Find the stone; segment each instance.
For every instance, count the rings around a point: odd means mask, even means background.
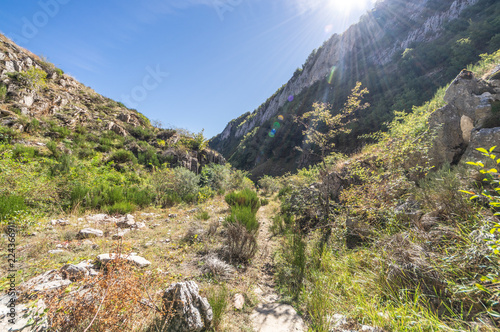
[[[238,310],[242,310],[244,306],[245,302],[245,299],[243,295],[239,293],[236,293],[233,299],[233,306]]]
[[[284,332],[298,332],[307,331],[303,320],[292,306],[285,304],[275,302],[273,303],[262,303],[255,308],[250,317],[255,331]]]
[[[94,215],[90,215],[85,217],[85,218],[88,222],[93,223],[106,222],[110,217],[106,214],[96,214]]]
[[[101,237],[104,235],[103,231],[95,229],[90,228],[86,228],[81,230],[80,231],[77,235],[77,238],[84,239],[97,237]]]
[[[61,267],[60,271],[64,279],[68,279],[74,282],[75,281],[82,279],[90,274],[89,273],[89,272],[84,266],[80,265],[67,264],[62,267]]]
[[[0,331],[5,331],[14,332],[47,331],[49,327],[47,321],[47,317],[44,313],[46,308],[45,302],[41,299],[35,302],[24,304],[15,303],[15,309],[16,313],[15,320],[15,324],[11,324],[8,320],[12,319],[9,314],[11,310],[9,306],[11,303],[11,298],[7,295],[0,298]]]
[[[10,61],[6,61],[5,64],[5,69],[7,73],[11,72],[15,72],[16,71],[14,66],[14,62]]]
[[[136,222],[134,217],[132,215],[128,214],[126,216],[118,220],[116,224],[119,228],[132,229],[140,229],[146,227],[145,223],[140,222]]]
[[[68,286],[72,281],[63,278],[61,273],[57,270],[50,270],[19,285],[19,290],[24,293],[35,294],[41,292],[47,292],[59,289]]]
[[[3,52],[0,52],[0,60],[4,60],[6,56],[5,55]]]
[[[124,259],[131,263],[135,264],[138,267],[143,268],[148,266],[151,265],[151,262],[142,257],[133,254],[127,255],[122,254],[119,258]],[[102,254],[97,256],[97,260],[102,264],[106,264],[110,261],[117,258],[117,255],[113,253],[109,254]]]
[[[52,226],[66,226],[70,224],[68,220],[62,219],[54,219],[56,220],[51,220],[51,222],[50,222]]]
[[[488,150],[494,146],[498,146],[500,141],[500,126],[495,128],[486,128],[478,130],[473,131],[470,143],[465,152],[462,158],[465,160],[470,160],[474,161],[483,160],[486,158],[483,154],[475,149],[480,148],[484,148]],[[494,151],[498,153],[500,150],[500,146]]]
[[[207,299],[200,296],[197,284],[193,281],[186,281],[177,283],[172,285],[164,291],[163,297],[163,309],[171,318],[168,330],[173,332],[180,331],[198,332],[209,328],[213,317],[212,309]]]
[[[112,239],[114,240],[118,240],[123,238],[129,231],[130,233],[130,229],[124,229],[120,231],[113,235],[112,234]]]
[[[52,255],[65,253],[66,251],[61,249],[57,249],[55,250],[49,250],[48,253]]]
[[[176,218],[177,216],[177,214],[169,214],[168,217],[171,218]]]

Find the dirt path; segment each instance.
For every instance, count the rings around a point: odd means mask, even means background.
[[[258,262],[260,271],[260,276],[257,289],[255,291],[259,298],[260,302],[254,310],[250,317],[255,331],[268,332],[272,332],[305,331],[305,325],[302,319],[291,305],[280,303],[280,297],[275,288],[273,275],[274,269],[272,255],[277,245],[276,241],[269,230],[271,223],[268,217],[271,212],[270,206],[263,206],[258,213],[258,217],[261,223],[258,240],[260,246]]]

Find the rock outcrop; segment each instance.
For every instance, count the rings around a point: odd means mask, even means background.
[[[500,104],[500,81],[496,80],[485,81],[476,78],[471,71],[463,70],[451,84],[445,93],[444,100],[448,105],[435,111],[430,117],[429,122],[430,128],[436,129],[436,137],[431,154],[433,165],[438,166],[448,163],[456,163],[462,159],[476,159],[481,158],[481,154],[475,149],[480,147],[488,149],[500,143],[500,113],[496,109]]]
[[[187,281],[174,284],[165,290],[163,297],[163,309],[165,313],[171,317],[170,324],[168,330],[174,332],[196,332],[204,330],[210,327],[213,316],[212,309],[206,298],[200,297],[197,284],[193,281]]]

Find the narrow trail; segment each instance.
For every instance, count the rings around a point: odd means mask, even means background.
[[[260,278],[258,282],[258,287],[255,291],[259,298],[260,302],[251,314],[250,318],[253,325],[254,331],[267,332],[286,332],[290,331],[299,332],[306,330],[304,322],[293,307],[280,302],[281,298],[275,289],[274,278],[274,265],[272,255],[278,244],[276,240],[272,236],[270,230],[271,222],[268,217],[270,210],[270,206],[263,206],[258,213],[258,217],[261,223],[258,237],[258,241],[260,248],[258,255],[258,267],[260,270]]]

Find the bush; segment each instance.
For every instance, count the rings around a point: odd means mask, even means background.
[[[236,191],[229,194],[225,196],[225,201],[230,207],[241,206],[249,207],[253,213],[256,213],[260,207],[260,202],[255,191],[249,189],[245,189],[241,191]]]
[[[262,189],[264,195],[271,195],[278,191],[280,189],[280,185],[279,180],[275,178],[267,175],[263,176],[258,182],[259,187]]]
[[[14,195],[8,195],[4,195],[0,196],[0,222],[8,218],[17,212],[24,211],[28,208],[27,207],[22,197]]]
[[[231,215],[226,218],[226,222],[231,223],[238,223],[242,225],[246,228],[248,232],[255,234],[259,227],[259,223],[257,220],[256,216],[253,212],[250,207],[242,206],[233,206],[231,209]]]
[[[127,150],[126,150],[121,149],[116,151],[109,157],[108,162],[113,162],[117,164],[128,163],[136,164],[137,160],[133,154],[133,153]]]
[[[38,91],[41,89],[45,88],[47,85],[46,81],[47,73],[43,70],[39,68],[33,67],[32,67],[25,72],[23,72],[19,73],[19,78],[34,91]]]
[[[7,94],[7,88],[4,84],[0,83],[0,101],[4,101]]]
[[[212,308],[213,316],[212,324],[215,331],[219,331],[220,326],[225,312],[228,305],[229,292],[225,284],[221,285],[223,286],[217,287],[213,287],[209,290],[208,295],[208,302]]]
[[[247,262],[253,258],[257,251],[257,243],[256,234],[247,230],[245,226],[239,223],[227,223],[227,229],[226,250],[226,254],[231,261],[236,260],[234,261]]]
[[[210,219],[210,216],[208,212],[203,210],[199,212],[198,213],[195,217],[196,219],[201,220],[206,220]]]
[[[200,175],[200,185],[204,187],[206,186],[212,189],[217,192],[224,192],[230,188],[231,174],[231,168],[227,165],[211,164],[204,167],[203,168]]]
[[[116,203],[111,206],[105,206],[103,209],[106,213],[111,214],[120,214],[124,215],[132,212],[136,210],[136,206],[130,202],[125,201],[121,201]]]

